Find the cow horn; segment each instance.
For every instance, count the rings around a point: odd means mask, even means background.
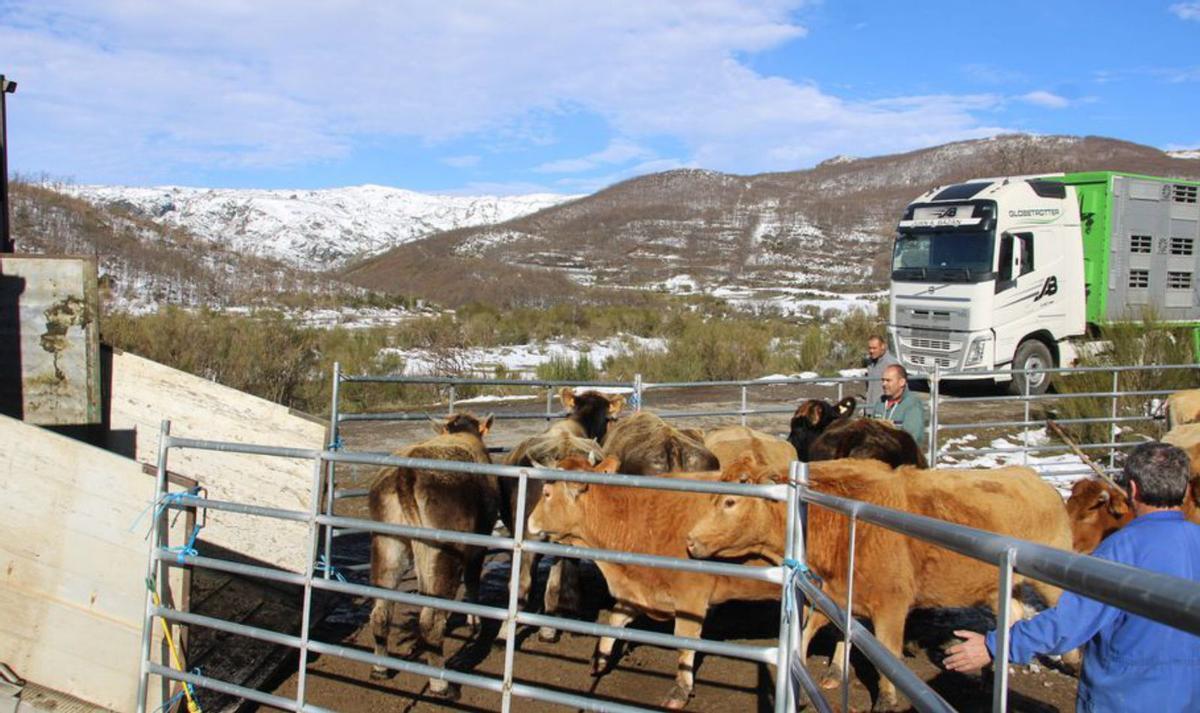
[[[534,468],[543,469],[554,469],[554,467],[550,465],[545,464],[534,458],[530,458],[530,463]]]
[[[594,466],[600,461],[595,451],[588,451],[588,461],[590,466]]]

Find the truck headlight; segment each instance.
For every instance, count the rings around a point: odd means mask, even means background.
[[[979,337],[972,342],[968,350],[965,362],[966,366],[975,365],[981,363],[984,357],[985,349],[990,338],[984,337]]]

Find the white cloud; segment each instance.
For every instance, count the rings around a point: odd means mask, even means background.
[[[1057,109],[1069,106],[1070,101],[1062,96],[1043,90],[1037,90],[1018,97],[1018,99],[1027,103],[1047,108]]]
[[[744,173],[795,168],[834,154],[896,151],[994,133],[974,115],[996,101],[973,96],[898,97],[882,102],[847,102],[810,83],[759,74],[737,59],[803,39],[808,32],[793,19],[802,1],[709,0],[702,2],[532,3],[470,0],[454,3],[379,3],[357,0],[298,6],[289,0],[89,3],[6,2],[0,33],[7,71],[22,84],[21,109],[9,114],[25,131],[16,151],[18,164],[54,171],[64,166],[134,182],[167,166],[272,168],[319,164],[344,158],[360,147],[400,137],[434,148],[464,137],[505,152],[554,143],[562,121],[577,112],[598,118],[618,140],[597,154],[541,166],[544,172],[592,171],[656,157],[645,147],[662,138],[683,149],[682,163]],[[471,159],[451,154],[446,163]]]
[[[1184,20],[1200,21],[1200,2],[1184,2],[1171,5],[1169,9],[1172,13]]]
[[[476,166],[480,163],[481,159],[480,155],[461,155],[457,156],[450,156],[442,158],[442,163],[457,168],[468,168]]]
[[[626,139],[613,139],[605,149],[580,158],[559,160],[545,163],[535,167],[535,171],[545,173],[576,173],[589,171],[601,166],[625,164],[631,161],[650,158],[654,156],[654,152]]]

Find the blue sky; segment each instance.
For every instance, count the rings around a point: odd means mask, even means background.
[[[1200,0],[947,2],[659,0],[607,1],[462,0],[458,2],[222,0],[0,1],[0,71],[20,84],[7,103],[11,171],[84,183],[316,189],[369,183],[442,193],[590,192],[625,178],[681,166],[743,174],[806,168],[837,154],[872,156],[1008,132],[1109,136],[1168,149],[1200,149]]]

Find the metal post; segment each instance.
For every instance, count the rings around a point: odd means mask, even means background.
[[[456,399],[456,389],[455,385],[451,384],[448,389],[448,415],[453,415]]]
[[[1003,553],[999,564],[1000,576],[999,609],[997,613],[996,647],[993,700],[993,712],[1002,713],[1007,710],[1009,647],[1009,629],[1012,624],[1010,608],[1012,598],[1014,549],[1008,548]]]
[[[747,395],[748,388],[744,384],[741,388],[741,426],[747,426]]]
[[[548,423],[551,419],[553,410],[552,408],[553,400],[553,389],[550,387],[546,387],[546,405],[545,418]]]
[[[793,639],[793,631],[799,631],[800,612],[804,612],[804,606],[797,601],[797,609],[788,616],[787,597],[794,597],[794,592],[787,592],[794,585],[785,566],[779,610],[779,654],[775,661],[775,713],[795,710],[792,689],[787,683],[792,671],[791,657],[799,654],[800,664],[804,664],[804,651],[794,654],[792,650],[800,639]],[[792,461],[787,477],[787,537],[784,541],[784,557],[804,563],[804,528],[799,526],[799,502],[797,485],[808,479],[808,474],[799,461]]]
[[[309,554],[304,583],[301,625],[296,699],[298,710],[303,710],[305,705],[307,669],[307,659],[311,622],[312,598],[312,583],[315,572],[315,565],[320,537],[320,528],[317,523],[317,517],[320,512],[322,469],[322,459],[319,454],[313,461],[313,468],[309,522]],[[332,565],[327,560],[324,577],[328,578]]]
[[[851,636],[853,621],[854,565],[855,566],[857,515],[851,515],[849,523],[849,555],[847,579],[847,596],[845,610],[845,621],[842,669],[842,710],[849,712]]]
[[[516,632],[516,621],[519,599],[524,533],[524,516],[527,498],[528,478],[528,471],[522,470],[518,478],[517,502],[514,511],[514,547],[512,552],[509,590],[508,615],[503,624],[508,629],[506,638],[502,698],[502,713],[509,713],[511,709]]]
[[[8,147],[6,133],[6,94],[15,93],[18,83],[6,79],[4,75],[0,73],[0,253],[13,253],[15,248],[10,231],[10,217],[8,187],[8,166],[7,153]]]
[[[634,383],[634,390],[635,412],[639,412],[642,410],[643,394],[643,390],[642,375],[640,373],[635,374]]]
[[[165,507],[158,513],[162,499],[167,493],[167,450],[165,444],[170,432],[170,420],[162,420],[160,427],[160,434],[154,495],[151,504],[151,532],[146,574],[147,582],[154,582],[156,572],[161,572],[155,553],[163,546],[163,525],[168,515]],[[142,652],[136,709],[138,713],[145,713],[149,678],[149,671],[154,621],[153,613],[154,605],[152,593],[148,588],[145,597],[145,613],[142,636]]]
[[[1111,402],[1111,416],[1112,420],[1110,426],[1110,443],[1116,443],[1117,435],[1117,427],[1116,420],[1118,413],[1119,376],[1120,372],[1114,369],[1113,374],[1113,394]],[[1116,449],[1110,446],[1109,451],[1109,468],[1115,468],[1115,457]]]
[[[329,449],[337,449],[340,440],[339,411],[341,373],[339,362],[334,362],[331,391],[330,439]],[[336,466],[335,462],[328,462],[327,467],[327,481],[325,514],[330,516],[334,515],[336,489]],[[333,528],[326,526],[324,530],[324,578],[328,579],[332,576],[333,560],[332,556]]]
[[[1030,444],[1029,440],[1030,434],[1030,422],[1031,412],[1029,388],[1029,375],[1027,372],[1024,382],[1024,415],[1023,438],[1022,465],[1027,466],[1029,459],[1029,452]]]
[[[937,438],[939,419],[940,387],[940,366],[935,362],[930,384],[930,431],[928,437],[928,455],[929,467],[936,468],[938,459]]]

